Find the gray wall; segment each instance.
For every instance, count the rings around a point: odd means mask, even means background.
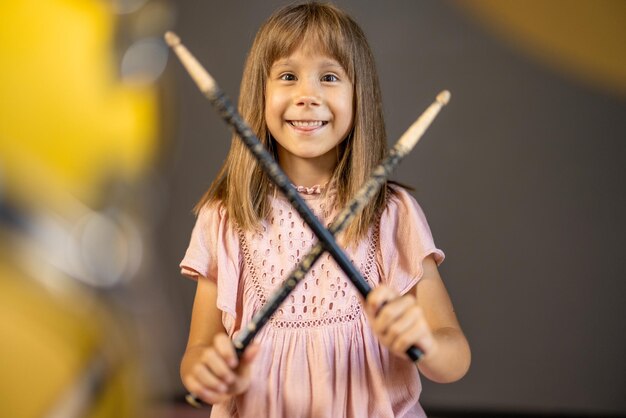
[[[625,212],[626,101],[560,75],[496,39],[448,2],[407,1],[379,2],[349,0],[335,2],[356,18],[366,33],[375,53],[382,85],[389,138],[393,142],[444,87],[452,91],[452,100],[394,177],[417,188],[415,195],[425,211],[437,243],[448,254],[441,270],[474,354],[471,371],[462,381],[449,385],[425,384],[422,402],[428,406],[466,410],[473,409],[607,413],[626,413],[625,289],[626,257],[619,255],[625,247]],[[177,265],[184,252],[194,220],[190,210],[215,176],[229,146],[229,131],[175,60],[171,59],[167,70],[174,95],[166,106],[173,117],[171,155],[162,172],[170,198],[159,230],[158,257],[161,268],[157,278],[168,288],[171,319],[176,325],[169,338],[171,347],[165,356],[173,381],[177,382],[178,361],[184,347],[195,284],[179,277]],[[213,2],[190,0],[178,2],[177,33],[235,101],[245,57],[258,26],[282,1],[250,2]],[[173,393],[183,393],[182,385],[174,383]]]

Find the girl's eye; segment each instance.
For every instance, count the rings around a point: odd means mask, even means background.
[[[296,76],[290,73],[286,73],[281,75],[280,76],[279,78],[284,81],[292,81],[296,80]]]
[[[337,76],[333,74],[327,74],[322,77],[322,81],[325,82],[335,82],[339,80]]]

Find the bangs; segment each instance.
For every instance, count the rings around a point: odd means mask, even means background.
[[[356,42],[354,31],[350,30],[351,23],[341,16],[337,15],[330,10],[321,10],[317,8],[307,8],[305,5],[304,10],[300,10],[296,13],[287,13],[274,21],[270,20],[265,28],[269,36],[265,37],[268,41],[261,52],[264,70],[266,77],[274,61],[290,56],[297,48],[303,46],[309,51],[324,54],[338,61],[347,73],[353,83],[355,76],[352,45]]]

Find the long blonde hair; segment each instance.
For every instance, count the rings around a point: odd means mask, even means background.
[[[274,13],[259,30],[247,58],[240,89],[238,110],[263,144],[276,156],[276,149],[266,124],[264,116],[265,102],[265,87],[270,68],[276,60],[288,56],[305,41],[312,42],[344,67],[354,86],[354,127],[340,146],[339,160],[330,180],[336,187],[337,197],[334,204],[342,208],[367,179],[371,171],[384,156],[386,148],[386,137],[379,84],[372,53],[362,30],[350,16],[332,5],[313,3],[286,6]],[[251,229],[270,214],[271,209],[268,197],[275,187],[237,135],[233,135],[230,151],[216,179],[195,207],[196,214],[204,205],[221,202],[230,216],[242,229]],[[345,233],[344,242],[351,243],[364,236],[385,204],[387,188],[383,187],[371,204],[355,219]]]

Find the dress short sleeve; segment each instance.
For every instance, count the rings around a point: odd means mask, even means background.
[[[190,242],[183,259],[180,264],[181,272],[186,277],[197,280],[199,276],[203,276],[217,283],[217,307],[222,311],[230,315],[234,319],[236,312],[238,288],[241,267],[238,235],[232,223],[228,221],[226,210],[220,205],[204,206],[199,213],[191,235]]]
[[[445,257],[444,252],[436,247],[424,213],[414,198],[404,189],[398,186],[391,185],[392,194],[381,217],[379,238],[380,251],[378,255],[378,260],[381,273],[381,283],[390,286],[403,294],[410,290],[422,277],[422,262],[429,255],[433,255],[437,265],[441,264]]]

